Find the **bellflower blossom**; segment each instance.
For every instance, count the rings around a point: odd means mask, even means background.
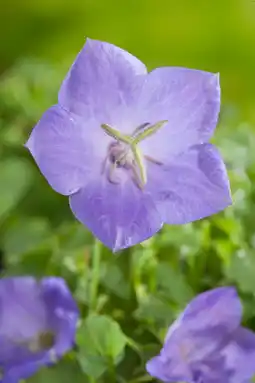
[[[217,123],[220,106],[220,88],[218,75],[203,71],[174,67],[160,67],[148,73],[144,64],[129,53],[111,44],[87,39],[85,46],[79,54],[68,73],[60,89],[58,104],[47,110],[32,132],[26,144],[42,173],[54,190],[69,197],[71,209],[76,217],[97,237],[108,247],[117,250],[134,245],[149,238],[161,228],[163,224],[182,224],[209,216],[227,207],[231,202],[229,183],[224,164],[216,148],[208,142],[212,136]]]
[[[33,374],[43,365],[48,365],[54,363],[73,346],[75,336],[77,320],[79,315],[76,304],[64,281],[60,278],[51,277],[42,279],[40,282],[32,277],[18,277],[14,278],[6,278],[0,279],[0,383],[17,383],[19,380],[27,378]]]
[[[193,383],[248,383],[255,373],[255,333],[240,326],[242,311],[241,303],[234,288],[230,287],[222,287],[204,293],[193,299],[180,316],[169,329],[162,349],[159,355],[150,360],[146,366],[148,373],[164,382],[175,382],[179,381]]]

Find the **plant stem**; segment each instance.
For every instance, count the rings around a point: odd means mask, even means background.
[[[98,289],[100,277],[100,270],[101,250],[101,244],[96,238],[95,242],[92,256],[92,260],[90,290],[90,311],[92,312],[96,311],[97,305],[97,301]]]

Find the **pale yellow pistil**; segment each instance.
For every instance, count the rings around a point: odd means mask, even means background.
[[[146,168],[143,159],[144,158],[157,164],[162,164],[158,161],[149,156],[143,156],[141,151],[137,145],[146,138],[156,133],[163,125],[167,123],[167,120],[157,122],[157,123],[148,127],[149,123],[146,123],[136,129],[135,130],[132,135],[126,135],[121,133],[107,124],[101,124],[102,129],[106,132],[106,134],[115,139],[119,145],[114,147],[114,144],[110,150],[110,155],[114,155],[115,159],[110,170],[110,176],[117,166],[126,166],[130,167],[133,171],[136,180],[139,187],[142,189],[145,185],[147,181],[147,177]],[[138,168],[138,173],[136,168],[136,167]]]

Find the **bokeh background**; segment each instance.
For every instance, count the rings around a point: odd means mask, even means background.
[[[202,291],[225,284],[236,285],[244,304],[244,324],[255,330],[255,91],[255,2],[251,0],[71,0],[1,0],[0,27],[1,42],[0,51],[0,252],[2,275],[60,275],[66,279],[80,306],[81,321],[77,336],[77,348],[71,352],[55,367],[42,370],[29,381],[38,382],[107,382],[134,383],[152,381],[143,370],[146,360],[158,352],[168,326],[193,296]],[[178,227],[166,227],[155,237],[143,244],[114,255],[105,248],[95,248],[92,235],[76,221],[69,210],[67,199],[55,193],[43,178],[23,146],[33,126],[46,108],[56,102],[58,88],[68,68],[83,45],[86,37],[112,42],[136,55],[151,69],[157,66],[183,66],[220,73],[222,89],[222,110],[214,141],[219,147],[227,165],[231,182],[234,204],[224,212],[199,222]],[[99,275],[93,267],[93,255],[100,250],[101,254]],[[97,286],[95,299],[91,297],[93,287]]]

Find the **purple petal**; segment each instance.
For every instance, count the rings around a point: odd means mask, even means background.
[[[211,330],[220,326],[225,329],[229,333],[236,329],[240,325],[242,314],[242,307],[241,302],[234,287],[221,287],[205,292],[199,295],[190,302],[184,311],[181,317],[181,323],[190,330],[198,331]]]
[[[100,162],[106,153],[107,144],[107,137],[103,133],[99,126],[95,127],[93,122],[85,121],[71,114],[59,106],[53,106],[44,114],[39,122],[33,130],[29,139],[26,145],[33,156],[42,173],[54,190],[65,195],[70,195],[88,182],[90,175],[99,169]],[[106,142],[103,142],[105,138]]]
[[[73,113],[86,117],[96,116],[101,123],[117,124],[116,129],[123,129],[119,120],[123,106],[125,110],[136,102],[137,91],[139,91],[144,76],[147,72],[146,68],[143,63],[129,53],[111,44],[94,40],[88,39],[84,47],[77,57],[60,89],[59,96],[59,103]],[[137,126],[131,126],[130,129],[134,129]]]
[[[193,333],[183,325],[181,319],[170,328],[164,346],[159,355],[148,362],[147,367],[147,371],[153,376],[166,382],[178,381],[193,382],[204,382],[215,383],[222,382],[221,377],[226,377],[227,373],[223,358],[219,354],[222,348],[230,339],[226,340],[224,344],[219,341],[219,337],[209,332],[203,336]],[[177,326],[179,321],[182,326]]]
[[[73,346],[75,338],[76,329],[79,313],[77,306],[64,280],[61,278],[52,277],[43,279],[41,283],[42,285],[42,293],[44,301],[48,311],[48,318],[50,326],[56,334],[56,343],[54,347],[54,352],[60,357]]]
[[[220,351],[229,341],[229,336],[237,329],[240,324],[242,312],[242,306],[235,289],[231,287],[222,287],[204,293],[199,295],[191,301],[184,311],[169,329],[167,334],[162,352],[168,359],[175,358],[182,360],[190,364],[201,363]]]
[[[38,283],[33,277],[19,277],[15,278],[4,278],[0,280],[0,365],[12,365],[16,363],[22,363],[28,360],[35,360],[40,359],[43,355],[34,355],[26,348],[18,344],[14,341],[28,340],[34,337],[39,332],[44,331],[47,326],[47,313],[44,305],[41,299],[40,292],[40,288]]]
[[[148,167],[148,178],[149,182],[147,187],[153,196],[164,222],[170,224],[182,224],[201,219],[216,213],[224,209],[232,203],[228,178],[225,166],[216,148],[210,144],[202,144],[191,148],[186,152],[174,159],[174,161],[167,166],[161,166],[150,163]]]
[[[255,375],[255,334],[251,331],[247,329],[243,328],[239,328],[235,333],[233,338],[227,347],[223,350],[221,354],[223,358],[225,358],[227,368],[229,372],[229,383],[238,383],[248,381]]]
[[[51,364],[53,356],[60,357],[73,346],[78,316],[78,310],[75,302],[64,281],[60,278],[45,278],[41,282],[31,277],[18,277],[16,278],[5,278],[0,280],[0,365],[4,370],[3,382],[15,382],[21,379],[24,379],[34,373],[40,366]],[[48,331],[52,331],[56,337],[55,343],[51,349],[44,349],[36,351],[29,350],[29,345],[40,334]]]
[[[223,329],[214,327],[208,328],[207,330],[195,331],[192,329],[181,320],[181,326],[173,331],[171,327],[167,335],[161,354],[168,362],[169,366],[171,361],[175,360],[174,366],[178,363],[186,364],[193,370],[193,366],[195,369],[209,359],[213,358],[222,348],[228,341],[227,333]]]
[[[173,359],[164,358],[164,357],[160,355],[153,358],[147,362],[146,367],[147,372],[153,377],[157,378],[164,382],[184,382],[191,383],[193,382],[191,369],[190,371],[189,366],[182,361]]]
[[[22,380],[27,379],[31,376],[36,373],[40,366],[40,364],[38,363],[28,363],[24,364],[21,364],[6,370],[3,378],[0,383],[19,383],[21,379]]]
[[[148,194],[144,193],[128,178],[120,184],[113,184],[102,178],[96,179],[89,185],[70,197],[70,206],[75,216],[97,237],[107,246],[115,251],[137,244],[149,238],[162,227],[162,222],[154,204],[151,198]]]
[[[166,67],[156,69],[148,75],[139,103],[144,121],[148,121],[152,123],[162,120],[167,120],[168,124],[166,125],[154,135],[145,140],[142,144],[143,149],[146,154],[155,156],[159,161],[168,163],[177,154],[181,153],[191,146],[208,141],[212,135],[216,126],[220,107],[220,93],[219,76],[212,73],[183,68]]]
[[[225,361],[221,354],[217,353],[213,355],[207,360],[203,360],[201,363],[193,364],[192,367],[193,377],[195,382],[218,383],[224,383],[229,382],[229,372],[226,367]]]

